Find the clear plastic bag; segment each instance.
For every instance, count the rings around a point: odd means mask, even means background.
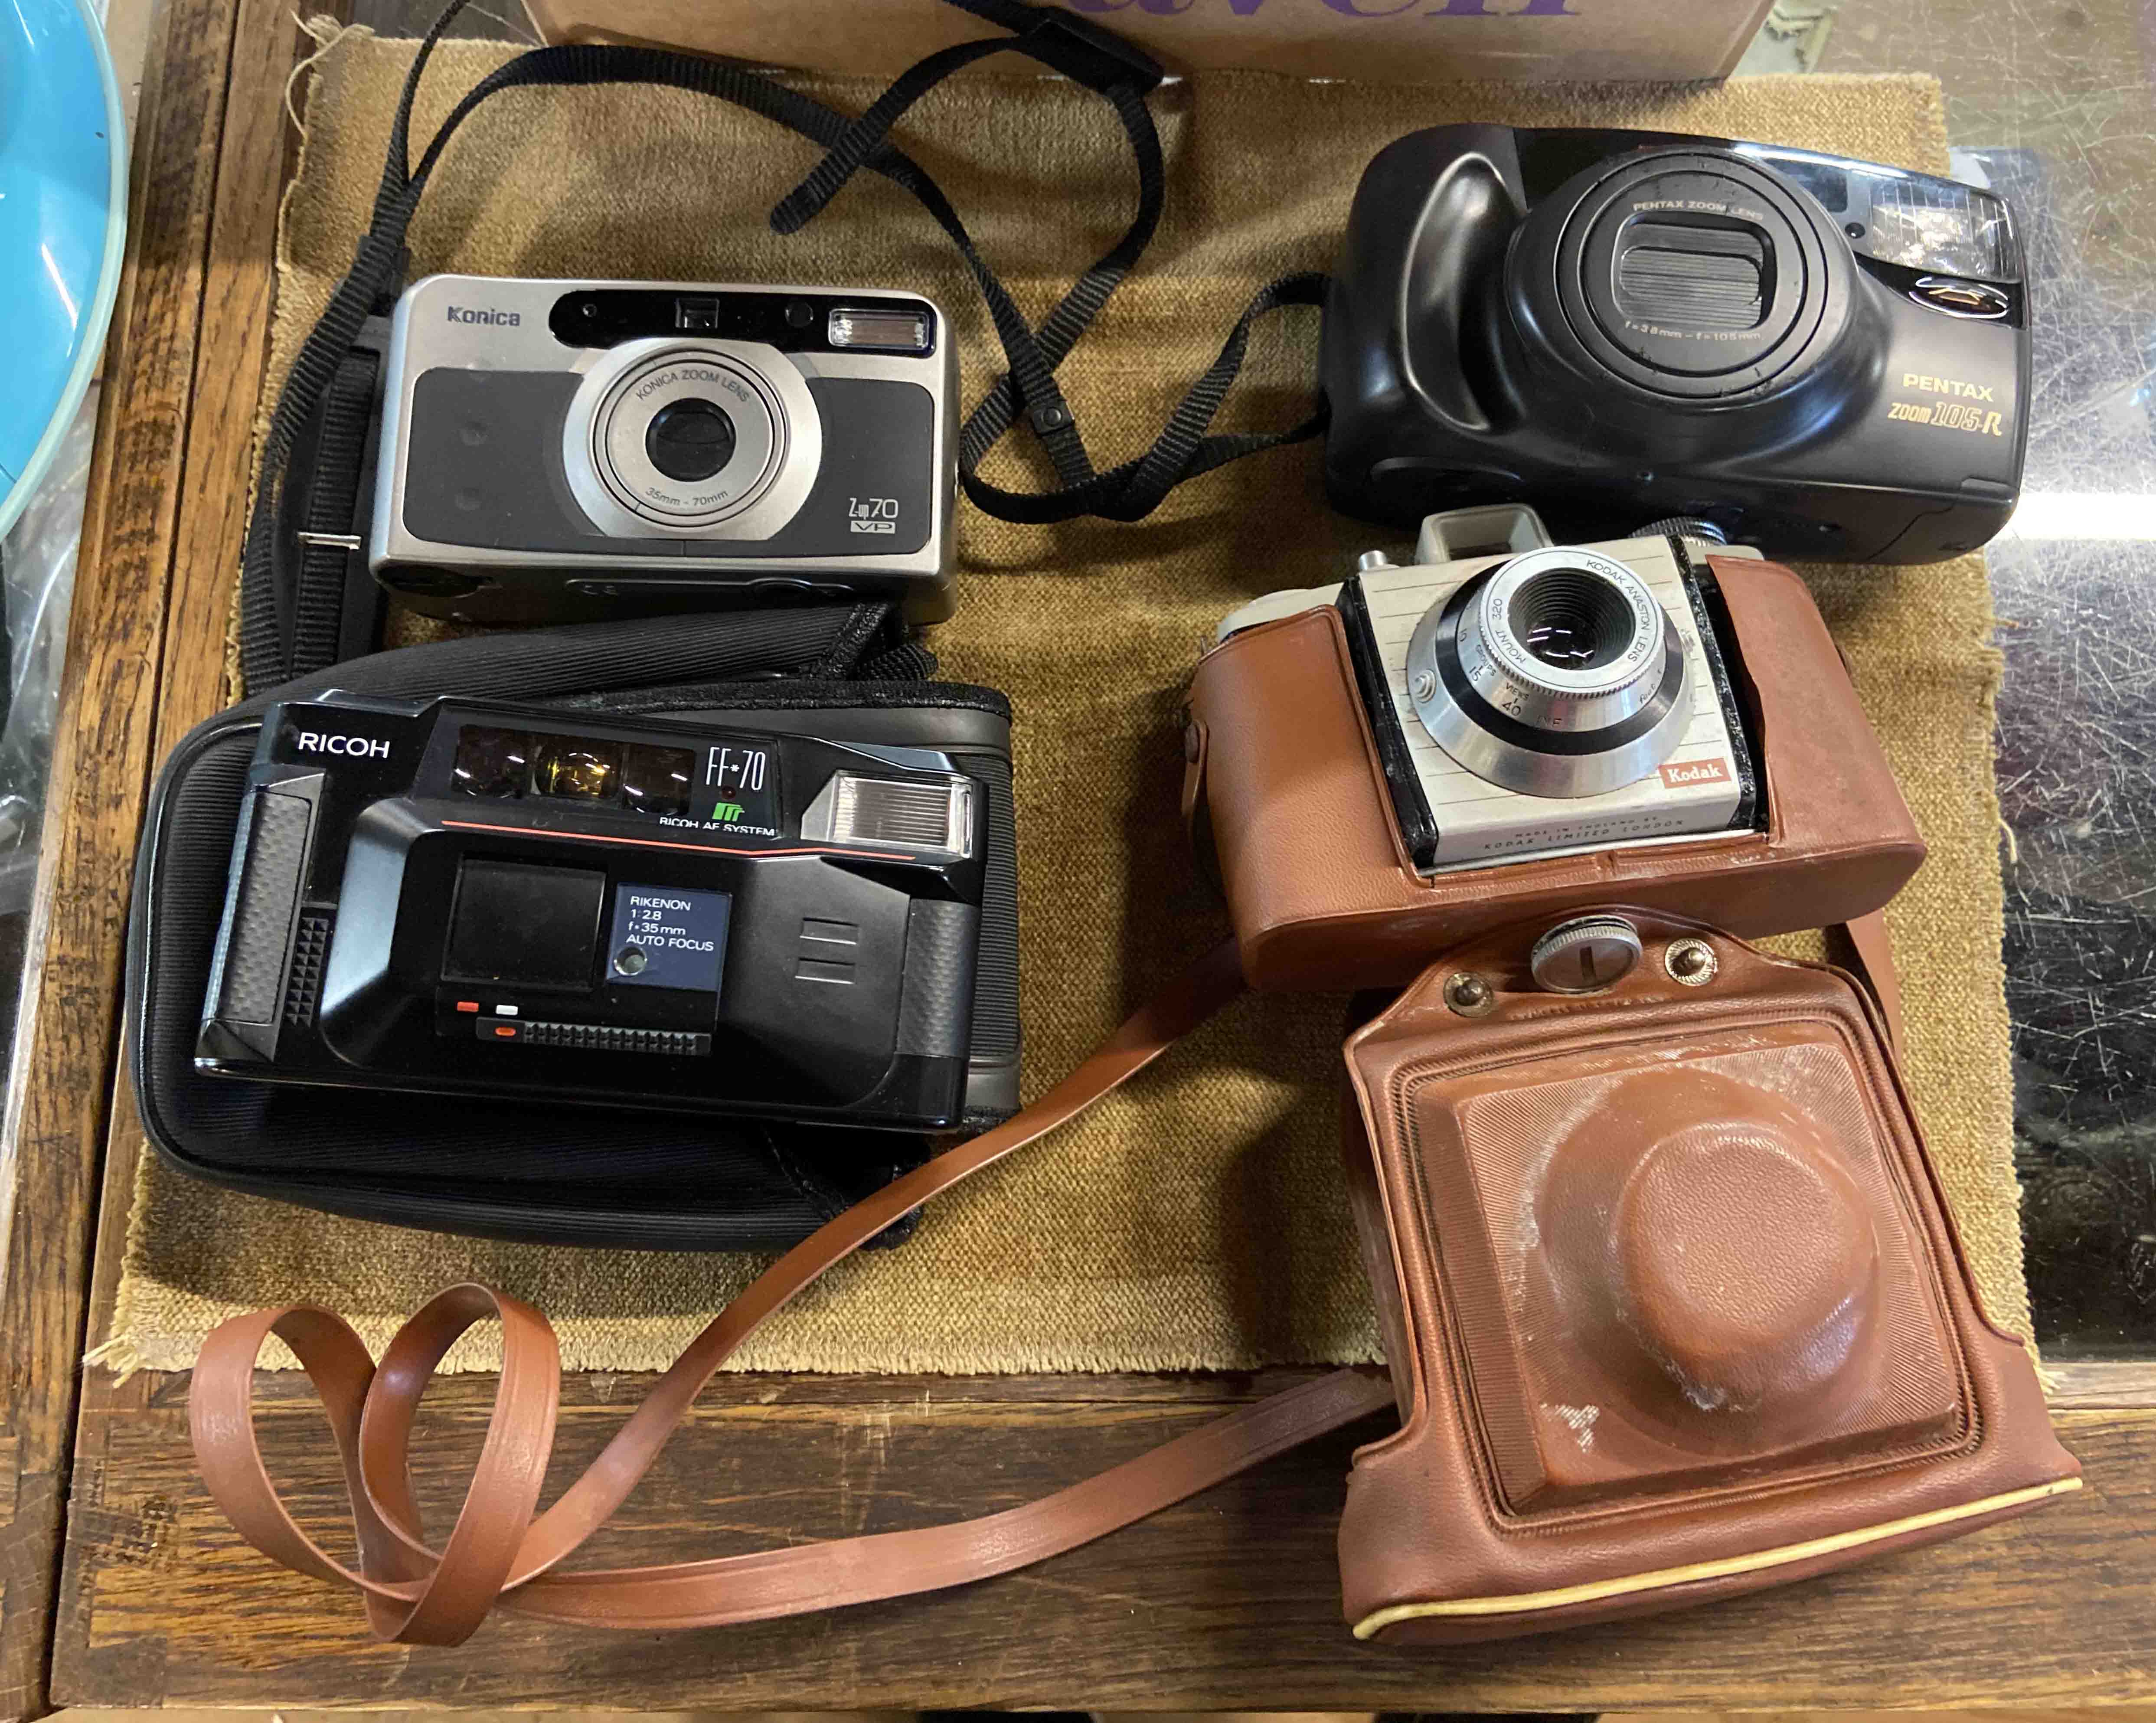
[[[0,918],[27,915],[34,885],[65,651],[68,624],[95,424],[99,389],[93,384],[48,474],[0,548],[0,625],[4,625],[4,719],[0,721]],[[0,965],[20,949],[20,936],[0,941]],[[12,1000],[17,974],[0,975],[8,997]]]

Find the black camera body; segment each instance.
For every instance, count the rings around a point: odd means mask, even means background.
[[[845,713],[803,712],[821,730],[789,733],[767,714],[690,725],[440,698],[412,703],[330,694],[269,709],[247,783],[196,1056],[198,1070],[247,1078],[715,1113],[893,1129],[939,1130],[1006,1115],[1016,1107],[1015,887],[1007,776],[982,767],[1008,763],[1008,722],[981,712],[865,713],[867,720],[980,728],[975,749],[840,738]]]
[[[1412,133],[1379,153],[1361,179],[1325,316],[1322,379],[1331,416],[1325,468],[1331,501],[1348,513],[1404,527],[1460,504],[1508,501],[1536,507],[1561,537],[1594,537],[1680,516],[1778,558],[1909,563],[1936,560],[1981,546],[2003,526],[2017,501],[2025,442],[2030,351],[2023,265],[2008,205],[1991,193],[1954,182],[1802,151],[1676,134],[1462,125]]]

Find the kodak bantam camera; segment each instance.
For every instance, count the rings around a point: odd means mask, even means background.
[[[244,794],[196,1053],[198,1070],[249,1079],[701,1112],[896,1129],[937,1130],[1005,1116],[1016,1107],[1015,990],[993,979],[1015,964],[1015,887],[1007,784],[981,764],[982,751],[1008,759],[1007,725],[976,712],[897,715],[952,732],[948,747],[862,740],[843,711],[808,712],[816,728],[783,728],[767,715],[667,723],[444,698],[413,702],[331,694],[268,711]],[[856,729],[891,714],[851,713]]]
[[[919,296],[872,290],[520,280],[435,275],[404,292],[388,330],[367,553],[374,577],[414,609],[474,623],[552,621],[752,602],[886,598],[922,623],[948,615],[957,387],[954,345],[937,306]]]
[[[1747,938],[1843,922],[1883,906],[1920,864],[1924,849],[1816,606],[1789,570],[1664,523],[1635,538],[1558,546],[1531,510],[1501,506],[1430,517],[1409,566],[1373,553],[1343,584],[1266,594],[1227,616],[1195,672],[1188,706],[1187,800],[1209,833],[1251,982],[1259,986],[1342,988],[1404,985],[1436,953],[1485,928],[1548,913],[1628,903],[1707,921]]]
[[[1412,133],[1374,157],[1357,190],[1325,314],[1322,367],[1327,407],[1327,490],[1342,511],[1406,528],[1431,511],[1502,501],[1535,506],[1563,537],[1593,539],[1658,517],[1699,517],[1727,541],[1799,559],[1923,563],[1974,549],[2001,529],[2017,501],[2026,439],[2030,347],[2025,267],[2009,204],[1984,188],[1870,162],[1744,141],[1663,133],[1456,125]]]

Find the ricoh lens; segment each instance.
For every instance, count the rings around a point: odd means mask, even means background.
[[[737,440],[732,419],[716,404],[700,398],[691,397],[671,401],[652,417],[645,435],[646,451],[654,466],[668,477],[685,483],[701,483],[721,471],[732,457]]]

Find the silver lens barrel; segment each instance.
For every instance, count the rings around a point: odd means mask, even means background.
[[[1574,548],[1553,548],[1527,552],[1471,580],[1422,617],[1409,643],[1406,667],[1410,700],[1430,738],[1465,769],[1508,789],[1544,797],[1578,797],[1614,790],[1652,773],[1679,745],[1690,722],[1690,691],[1681,637],[1657,599],[1633,570],[1604,555]]]
[[[805,385],[793,366],[774,351],[760,364],[760,351],[746,344],[658,338],[627,342],[603,354],[578,389],[563,427],[564,471],[578,503],[601,531],[616,536],[761,537],[775,531],[797,512],[812,487],[821,455],[820,425]]]
[[[784,451],[784,424],[775,399],[753,372],[719,354],[692,352],[658,354],[620,376],[600,404],[590,430],[596,467],[602,481],[624,506],[658,524],[675,527],[708,526],[750,506],[766,487]],[[732,425],[732,452],[716,471],[701,479],[676,478],[660,470],[650,447],[663,414],[694,405],[716,409]]]

